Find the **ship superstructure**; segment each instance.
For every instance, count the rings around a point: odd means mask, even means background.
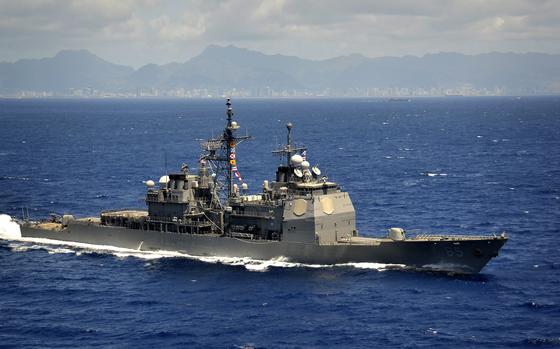
[[[147,181],[148,189],[146,196],[147,214],[135,212],[134,217],[122,220],[123,211],[109,211],[101,213],[101,223],[105,225],[122,226],[139,229],[191,234],[213,234],[244,239],[300,242],[324,244],[332,244],[341,240],[347,241],[357,234],[355,224],[355,212],[348,194],[342,191],[336,183],[328,181],[317,166],[311,167],[305,156],[307,148],[293,146],[291,133],[293,124],[287,123],[287,144],[272,152],[283,159],[276,173],[276,179],[271,182],[264,180],[261,193],[249,195],[237,169],[236,146],[252,137],[235,135],[240,126],[233,119],[232,103],[227,99],[227,124],[222,134],[201,144],[203,150],[197,173],[190,173],[188,165],[183,164],[181,172],[165,175],[160,178],[158,189],[153,181]]]

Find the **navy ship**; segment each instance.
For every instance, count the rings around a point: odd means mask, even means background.
[[[180,171],[162,176],[157,184],[152,180],[146,181],[147,189],[146,198],[147,210],[114,210],[101,212],[99,217],[79,218],[69,215],[46,221],[22,221],[21,226],[22,237],[43,238],[100,245],[106,245],[144,251],[177,251],[195,256],[247,257],[259,260],[279,259],[296,263],[326,265],[366,262],[399,265],[408,268],[470,274],[479,272],[498,252],[508,239],[505,234],[484,236],[408,234],[402,228],[390,227],[384,237],[360,236],[356,227],[355,211],[349,194],[323,174],[317,166],[312,166],[306,158],[307,148],[295,146],[292,140],[292,124],[288,122],[286,144],[272,152],[282,158],[273,181],[263,180],[261,193],[250,195],[237,170],[236,150],[238,145],[252,137],[236,135],[240,125],[234,120],[231,102],[228,98],[225,128],[219,136],[203,142],[197,170],[192,172],[187,164],[182,165]]]

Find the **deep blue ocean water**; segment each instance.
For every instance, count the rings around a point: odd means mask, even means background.
[[[252,190],[259,191],[263,179],[272,179],[278,161],[269,151],[285,139],[285,123],[293,122],[295,140],[309,146],[308,159],[351,194],[356,210],[358,228],[363,235],[383,235],[389,226],[433,233],[479,234],[506,231],[511,239],[479,276],[463,277],[419,272],[348,267],[315,268],[301,267],[271,267],[261,272],[247,270],[246,266],[211,263],[185,258],[143,258],[67,246],[0,240],[0,347],[49,347],[358,348],[389,347],[422,348],[445,348],[560,347],[560,97],[448,98],[414,99],[410,102],[393,102],[383,99],[233,100],[236,120],[256,138],[237,147],[238,168]],[[27,207],[32,218],[43,218],[52,212],[89,216],[110,208],[143,207],[144,180],[159,178],[167,169],[176,171],[184,161],[196,166],[200,140],[219,133],[225,121],[224,100],[0,100],[0,213],[21,217],[21,207]]]

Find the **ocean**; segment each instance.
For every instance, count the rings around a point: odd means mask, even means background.
[[[60,99],[0,100],[0,300],[0,348],[99,347],[124,348],[182,347],[191,348],[543,348],[560,347],[560,96],[543,97],[473,97],[413,98],[410,102],[368,98],[340,99],[232,99],[236,121],[254,139],[237,146],[238,169],[252,192],[260,192],[263,179],[272,180],[279,160],[269,152],[286,139],[285,123],[292,121],[295,142],[308,146],[308,159],[351,195],[357,214],[357,225],[362,235],[384,236],[388,227],[401,227],[412,232],[472,234],[507,233],[511,239],[479,275],[461,276],[396,269],[377,264],[307,266],[282,261],[256,261],[247,259],[195,258],[175,252],[150,253],[39,241],[22,241],[8,216],[22,217],[22,208],[33,219],[45,218],[51,213],[71,213],[79,217],[95,215],[108,208],[144,208],[145,181],[179,169],[183,161],[196,168],[201,140],[220,133],[225,121],[225,100],[129,99]]]

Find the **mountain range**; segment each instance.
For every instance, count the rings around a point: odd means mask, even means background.
[[[475,55],[467,55],[456,53],[444,53],[430,54],[420,57],[413,56],[370,58],[357,54],[322,60],[311,60],[282,55],[270,55],[233,46],[222,47],[211,45],[197,56],[183,63],[172,63],[161,65],[149,64],[137,69],[108,62],[86,50],[65,50],[50,58],[19,60],[13,63],[0,63],[0,94],[13,94],[22,91],[45,91],[62,94],[79,89],[87,89],[118,93],[123,93],[157,89],[163,91],[202,89],[231,89],[255,91],[259,89],[313,91],[352,89],[454,89],[467,87],[475,89],[497,89],[515,94],[560,93],[560,55],[537,53],[491,53]]]

